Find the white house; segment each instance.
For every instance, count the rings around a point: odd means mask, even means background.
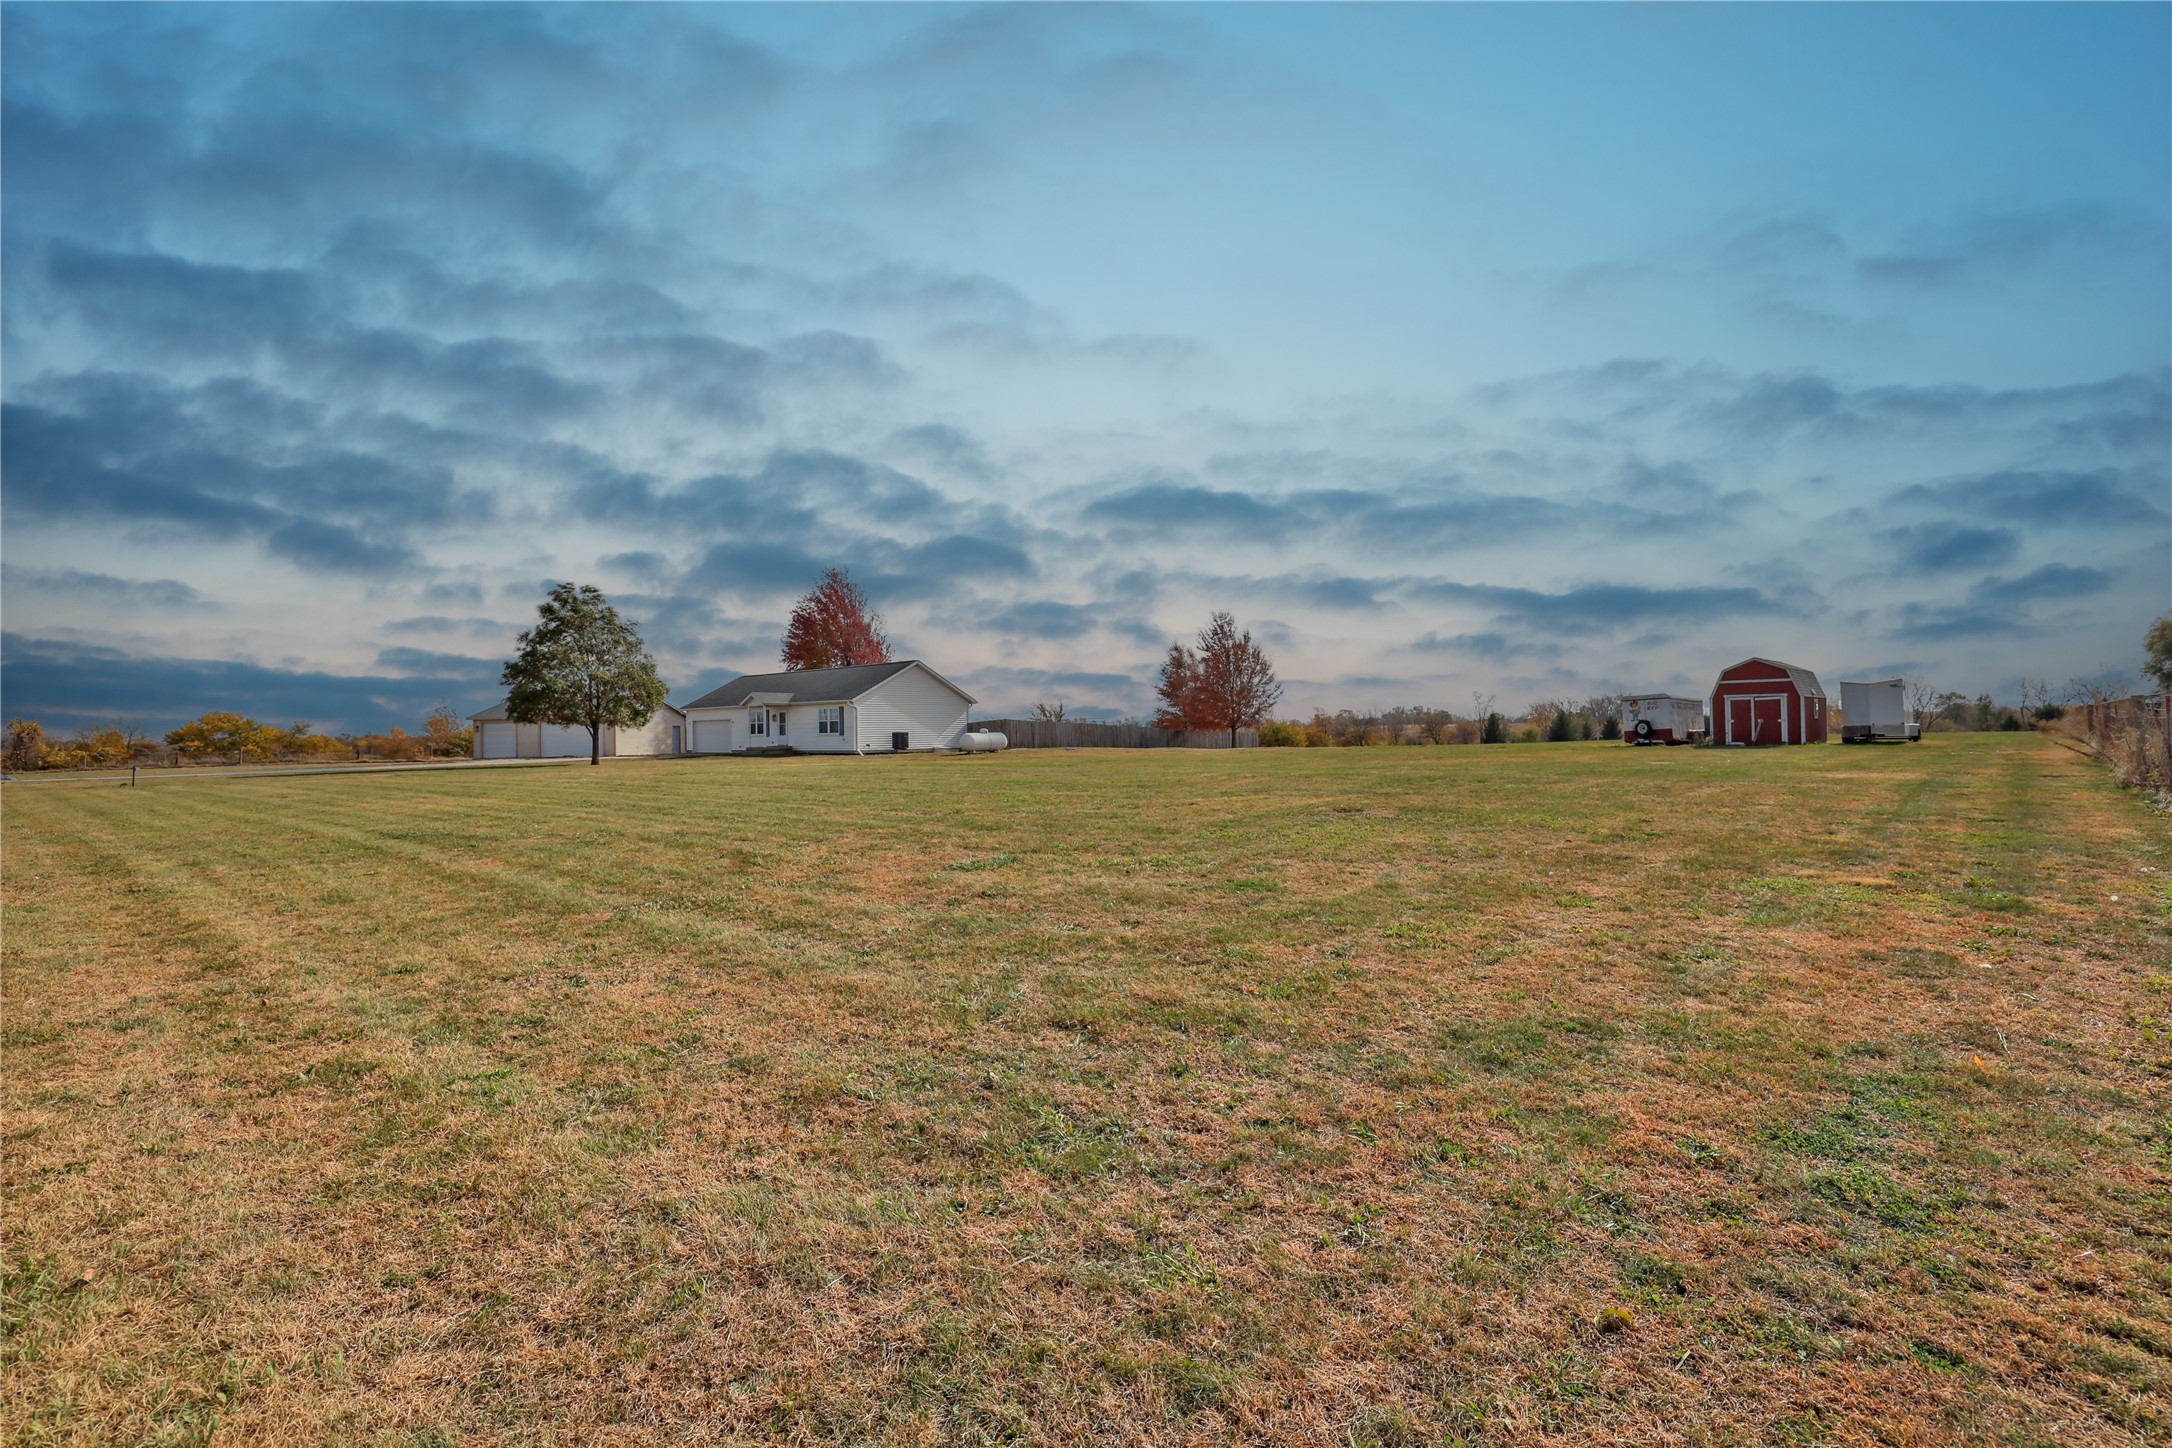
[[[974,699],[918,659],[879,664],[741,676],[684,706],[694,753],[738,753],[750,750],[788,748],[805,752],[875,753],[956,748]]]
[[[531,758],[588,757],[592,748],[588,732],[584,727],[511,722],[503,702],[469,717],[475,728],[475,758]],[[606,726],[599,742],[602,757],[672,755],[687,752],[686,714],[676,707],[665,703],[643,727],[625,729]]]

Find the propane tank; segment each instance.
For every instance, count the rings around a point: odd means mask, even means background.
[[[971,731],[960,735],[960,748],[966,752],[998,752],[1008,747],[1009,741],[1007,735],[992,731]]]

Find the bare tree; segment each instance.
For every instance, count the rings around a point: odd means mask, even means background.
[[[1933,684],[1922,675],[1909,675],[1904,677],[1903,684],[1907,706],[1910,712],[1910,719],[1919,727],[1919,732],[1929,723],[1932,711],[1939,694]]]
[[[1038,702],[1033,706],[1037,718],[1043,721],[1054,723],[1061,723],[1066,715],[1066,702],[1060,699],[1054,703]]]
[[[2126,696],[2132,692],[2132,680],[2123,672],[2105,666],[2094,676],[2075,676],[2068,681],[2062,692],[2069,702],[2086,705],[2095,705]]]

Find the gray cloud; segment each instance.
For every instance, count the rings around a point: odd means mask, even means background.
[[[425,601],[443,604],[459,604],[480,605],[484,598],[480,587],[474,583],[461,581],[440,581],[425,585],[421,591],[421,596]]]
[[[94,422],[24,405],[0,405],[0,489],[17,517],[109,519],[133,526],[170,525],[214,539],[253,539],[275,556],[304,567],[382,574],[411,571],[420,558],[394,531],[369,534],[361,525],[289,512],[246,495],[257,490],[293,496],[306,503],[315,495],[339,499],[351,477],[346,460],[334,459],[321,474],[306,466],[271,470],[216,453],[182,454],[137,466],[109,464],[101,459],[110,438]],[[230,487],[243,496],[213,491],[212,487]]]
[[[919,455],[960,475],[980,480],[989,480],[996,476],[995,466],[980,442],[964,429],[946,424],[924,424],[895,430],[889,437],[890,446]]]
[[[1554,593],[1522,588],[1466,584],[1449,580],[1413,583],[1406,592],[1414,599],[1473,604],[1492,611],[1497,620],[1568,633],[1617,631],[1653,622],[1673,620],[1707,622],[1799,611],[1822,604],[1797,598],[1783,602],[1756,589],[1699,586],[1664,588],[1624,584],[1590,584]]]
[[[1940,573],[1994,566],[2006,562],[2018,553],[2021,540],[2016,531],[2006,528],[1972,528],[1944,522],[1912,525],[1882,531],[1878,536],[1893,549],[1901,566],[1919,572]]]
[[[1289,509],[1244,493],[1166,482],[1142,483],[1096,499],[1082,508],[1082,516],[1092,520],[1156,529],[1200,529],[1271,540],[1282,538],[1294,521]]]
[[[2115,248],[2162,246],[2162,231],[2121,219],[2105,206],[2079,205],[1981,213],[1955,219],[1919,237],[1912,248],[1860,256],[1854,264],[1858,278],[1873,285],[1906,288],[1945,288],[2036,266],[2059,256],[2089,256]]]
[[[1075,639],[1093,630],[1101,622],[1101,611],[1095,607],[1050,601],[1016,603],[984,616],[975,616],[974,623],[1000,633],[1047,639]]]
[[[457,617],[442,615],[417,615],[387,621],[382,627],[385,631],[399,633],[432,634],[494,632],[509,632],[519,626],[498,620],[477,616]]]
[[[1992,608],[1974,607],[1959,608],[1907,603],[1899,611],[1900,622],[1893,632],[1896,639],[1917,642],[1935,642],[1998,637],[2021,634],[2027,631],[2023,623],[2010,612]]]
[[[1413,641],[1408,647],[1423,653],[1444,653],[1476,658],[1498,663],[1522,659],[1550,659],[1559,657],[1563,651],[1559,645],[1514,640],[1503,632],[1461,633],[1444,637],[1430,632]]]
[[[267,721],[311,720],[324,730],[365,732],[397,723],[413,729],[439,701],[450,701],[463,713],[495,701],[495,688],[471,674],[350,675],[272,668],[245,661],[133,655],[121,650],[9,634],[0,635],[0,668],[7,680],[12,707],[28,711],[52,729],[80,728],[125,719],[152,731],[166,730],[212,709],[231,709]]]
[[[2086,598],[2106,592],[2113,584],[2113,575],[2102,569],[2049,563],[2017,578],[1988,577],[1979,581],[1971,590],[1971,599],[1980,603],[2004,602],[2010,605],[2048,599],[2061,600]]]
[[[2164,525],[2169,515],[2126,485],[2121,475],[2108,470],[2076,471],[2008,471],[1907,486],[1893,493],[1890,500],[1897,504],[1930,506],[2033,526],[2075,525],[2082,526]]]
[[[399,646],[383,648],[377,654],[375,665],[378,669],[401,675],[422,675],[440,678],[465,678],[477,681],[478,685],[495,681],[504,660]]]
[[[45,594],[94,598],[133,608],[194,609],[213,606],[210,599],[194,587],[174,579],[132,580],[102,573],[69,568],[54,569],[28,568],[0,563],[0,576],[8,590],[26,589]]]

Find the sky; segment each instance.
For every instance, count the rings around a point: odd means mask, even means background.
[[[65,730],[120,719],[155,730],[215,707],[358,732],[494,703],[498,670],[552,582],[594,583],[641,626],[676,701],[774,662],[789,606],[826,565],[846,565],[884,612],[898,655],[924,658],[998,717],[1061,699],[1079,717],[1143,715],[1165,649],[1227,608],[1267,646],[1286,686],[1282,714],[1665,690],[1701,697],[1724,665],[1762,654],[1838,679],[1913,674],[1970,695],[2136,667],[2147,622],[2172,604],[2172,6],[248,6],[0,5],[0,708]]]

